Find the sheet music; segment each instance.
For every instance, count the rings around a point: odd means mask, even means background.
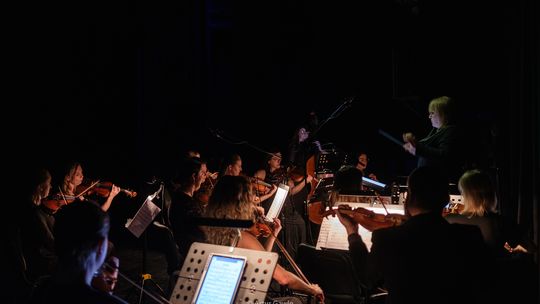
[[[133,219],[129,220],[128,221],[125,226],[128,230],[138,238],[141,237],[140,236],[151,222],[153,221],[155,217],[161,210],[157,205],[152,202],[152,198],[153,197],[149,196],[138,210]]]
[[[286,198],[288,194],[289,189],[288,185],[280,184],[275,194],[274,199],[266,215],[265,214],[265,219],[270,222],[273,222],[274,219],[278,217]]]
[[[316,246],[317,249],[327,248],[334,249],[348,250],[349,246],[347,237],[348,236],[344,227],[336,216],[330,216],[324,218],[320,228],[319,237]],[[385,214],[384,208],[380,205],[372,206],[372,204],[360,203],[342,203],[340,202],[335,205],[346,204],[353,208],[362,207],[373,211],[377,213]],[[371,242],[371,232],[360,225],[358,232],[367,247],[368,251],[370,251],[372,243]],[[393,205],[387,207],[391,213],[397,213],[404,214],[403,205]]]

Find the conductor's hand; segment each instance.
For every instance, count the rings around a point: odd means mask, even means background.
[[[403,141],[410,143],[414,145],[416,144],[416,138],[414,134],[409,132],[403,134]]]
[[[416,155],[416,149],[415,145],[411,144],[413,143],[408,142],[404,144],[403,147],[406,151],[413,155]]]

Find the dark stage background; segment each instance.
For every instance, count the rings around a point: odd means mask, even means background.
[[[538,201],[539,117],[538,112],[538,4],[534,1],[413,1],[237,1],[209,0],[204,1],[66,1],[58,3],[25,3],[12,24],[14,55],[7,60],[15,67],[7,78],[15,83],[9,102],[18,106],[17,123],[7,128],[16,146],[51,169],[67,159],[81,160],[87,176],[109,178],[120,184],[135,188],[155,175],[159,175],[188,148],[198,149],[215,165],[221,155],[234,151],[242,155],[246,172],[252,171],[262,156],[251,145],[264,149],[279,147],[284,150],[294,130],[310,110],[316,110],[322,122],[347,98],[355,97],[352,106],[320,129],[319,140],[347,152],[366,148],[371,158],[370,168],[386,181],[408,174],[416,161],[397,146],[377,134],[380,128],[398,137],[407,130],[424,136],[430,129],[426,105],[431,98],[443,95],[454,96],[460,102],[463,124],[468,128],[470,161],[500,173],[506,212],[531,223],[538,216],[533,203]],[[235,141],[247,141],[250,145],[233,145],[214,136],[209,130],[218,130]]]

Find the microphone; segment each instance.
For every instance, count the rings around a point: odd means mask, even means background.
[[[153,176],[150,181],[147,181],[146,184],[153,185],[157,183],[162,183],[162,181],[154,176]]]
[[[222,132],[221,130],[217,129],[209,128],[210,133],[217,138],[222,139],[223,139],[223,138],[220,133]]]

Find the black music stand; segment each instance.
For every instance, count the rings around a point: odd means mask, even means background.
[[[140,276],[140,291],[138,303],[139,304],[143,303],[144,297],[144,289],[147,281],[153,284],[160,292],[161,296],[165,296],[163,289],[152,279],[152,275],[147,272],[147,253],[148,249],[147,232],[147,227],[152,223],[154,219],[161,210],[161,209],[151,201],[160,195],[163,201],[164,195],[164,185],[162,182],[159,188],[154,194],[148,196],[135,215],[125,226],[132,234],[138,238],[142,237],[143,244],[142,257],[142,272]]]
[[[311,131],[311,132],[306,140],[309,145],[313,144],[317,141],[314,140],[321,129],[331,120],[339,117],[343,112],[353,105],[354,97],[350,97],[352,98],[348,98],[335,109],[330,116],[329,116],[321,123],[316,126],[315,130]],[[306,199],[304,202],[305,215],[304,216],[305,220],[306,232],[306,237],[311,244],[313,244],[313,237],[312,228],[309,219],[308,205],[309,203]],[[308,159],[301,160],[303,164],[306,164]],[[307,177],[307,172],[304,172],[304,182]],[[317,170],[319,158],[317,159],[315,165]],[[304,153],[303,157],[308,158],[308,155]],[[320,144],[319,147],[320,150]]]

